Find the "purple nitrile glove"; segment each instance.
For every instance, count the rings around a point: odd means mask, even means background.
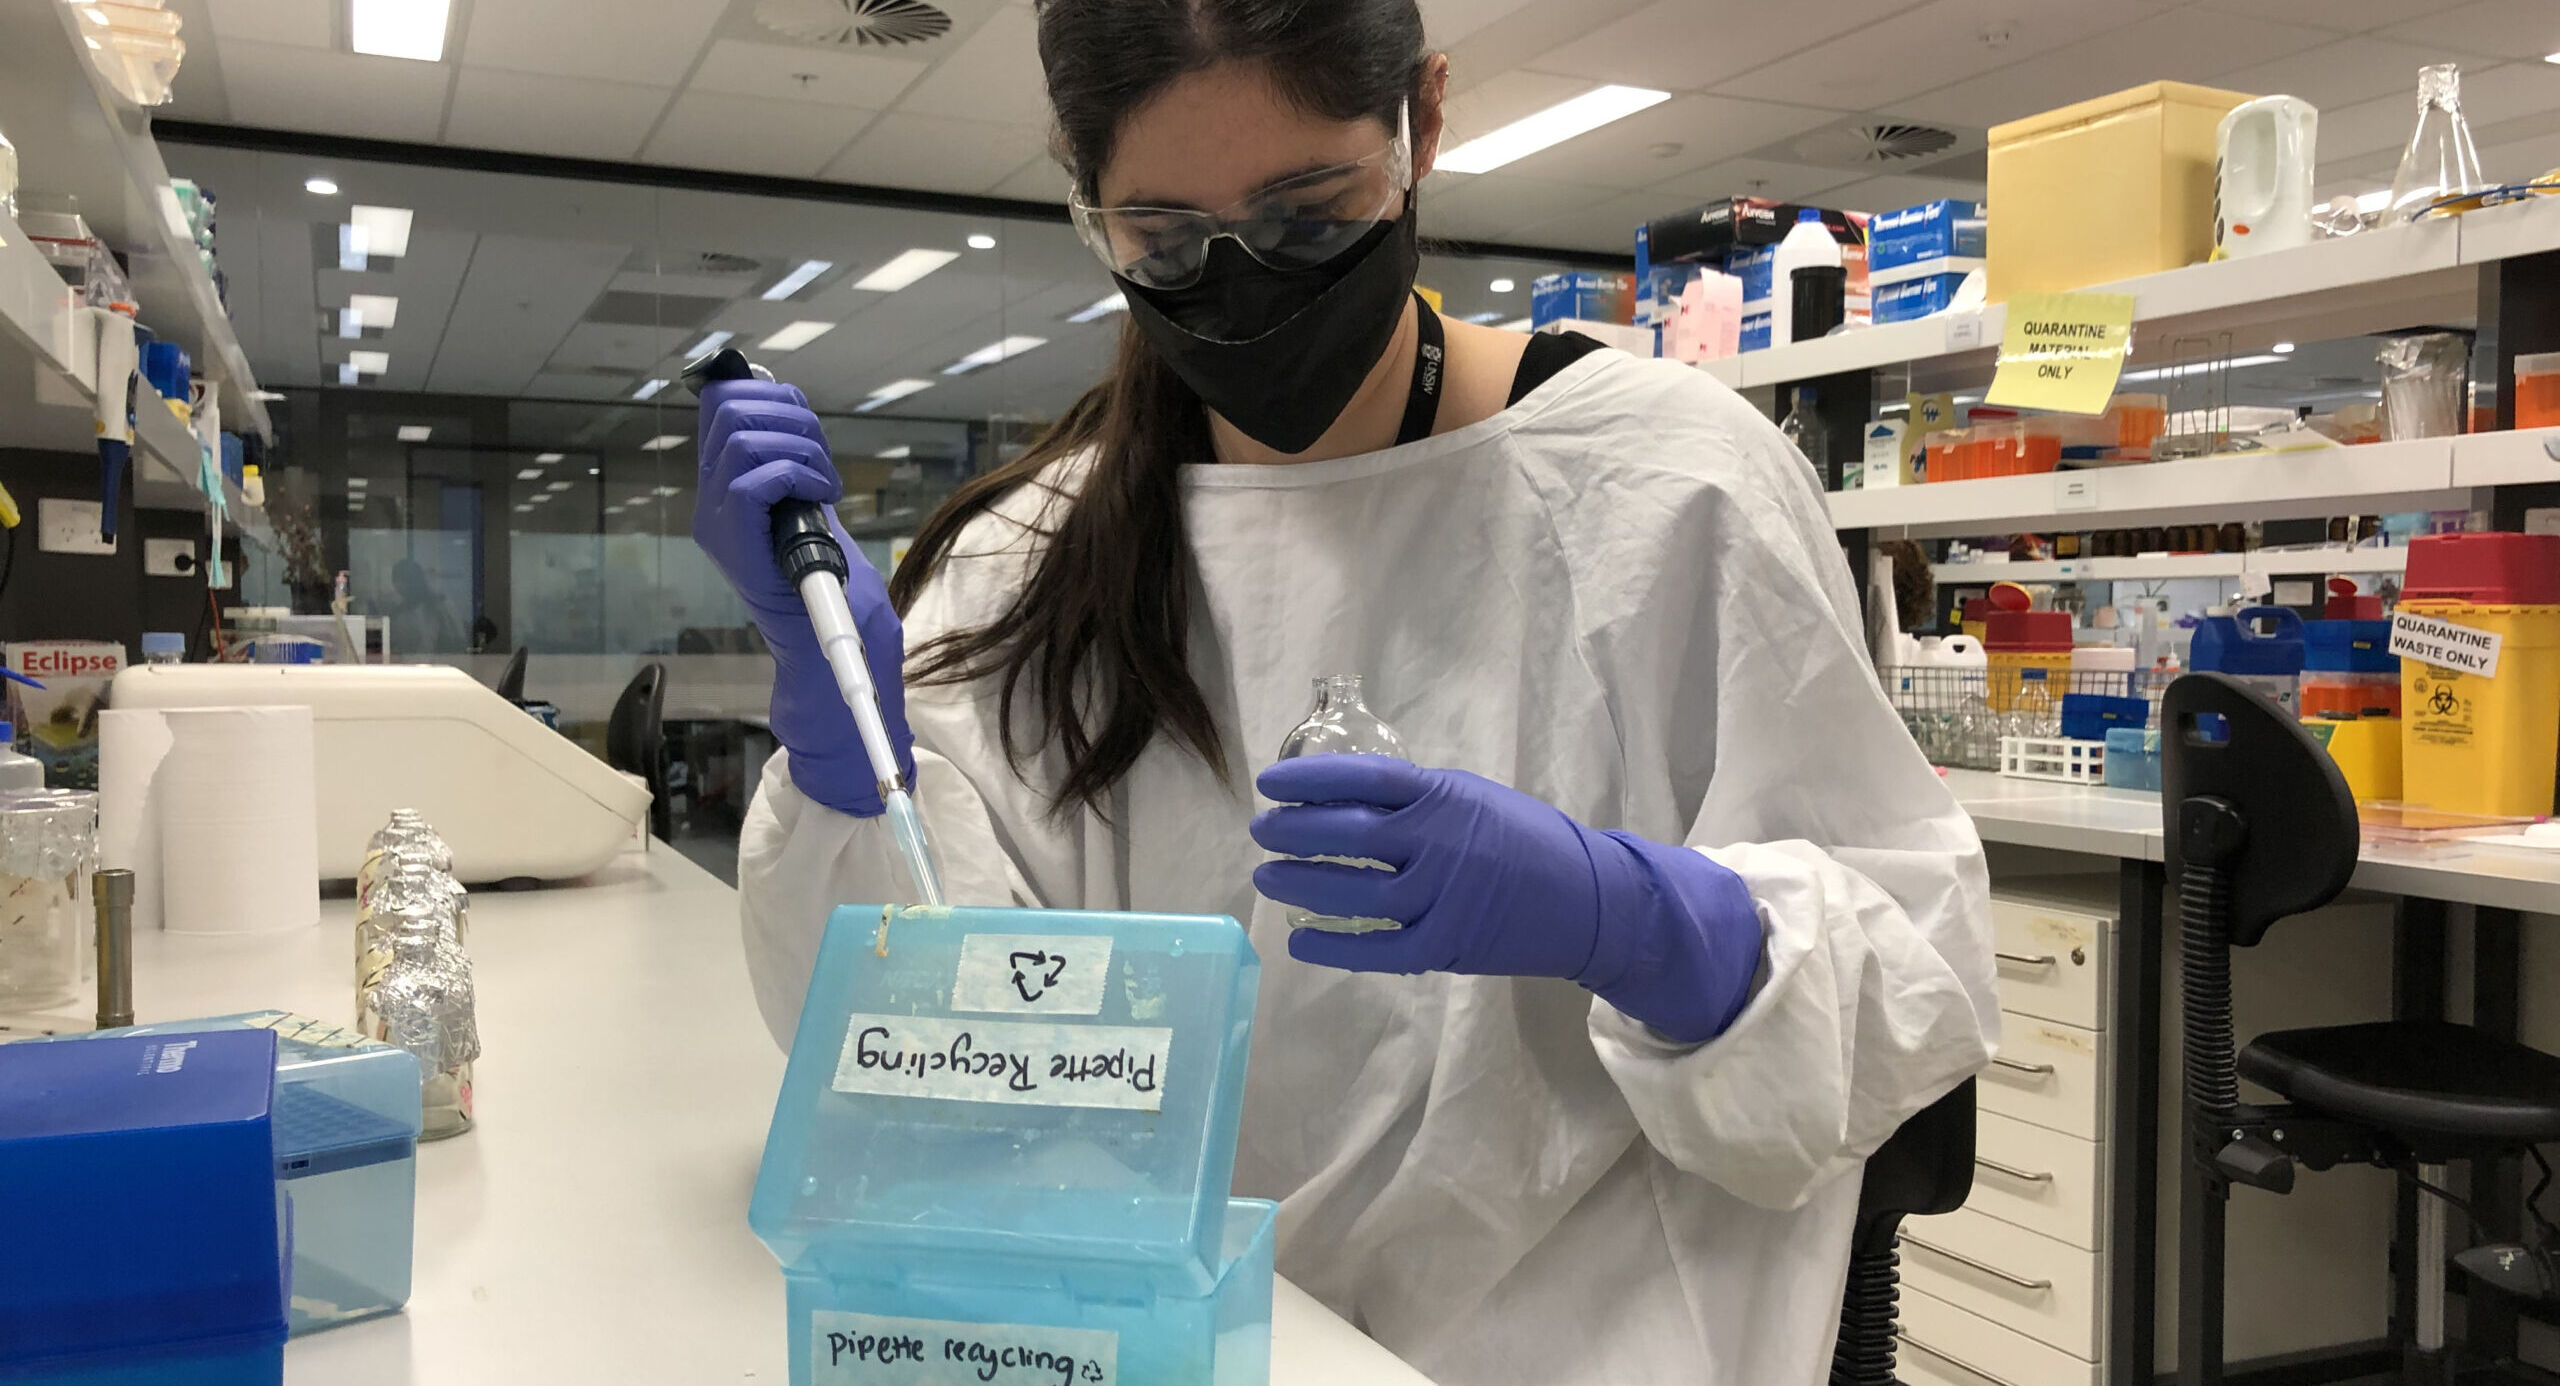
[[[1538,799],[1464,771],[1425,768],[1381,755],[1320,755],[1280,762],[1260,773],[1258,789],[1284,805],[1258,815],[1250,829],[1258,845],[1290,857],[1344,857],[1385,862],[1392,871],[1306,860],[1269,861],[1255,869],[1256,889],[1273,900],[1335,917],[1397,919],[1408,927],[1354,935],[1301,927],[1290,934],[1289,952],[1300,961],[1358,971],[1551,977],[1572,980],[1678,1043],[1699,1043],[1722,1033],[1744,1007],[1760,964],[1764,931],[1742,879],[1695,850],[1587,828]]]
[[[853,718],[823,653],[801,597],[784,576],[773,554],[771,510],[785,498],[818,502],[848,562],[845,590],[902,774],[914,779],[913,739],[903,712],[903,635],[884,583],[836,521],[832,507],[842,493],[819,421],[797,387],[759,380],[711,382],[701,391],[698,424],[699,485],[693,524],[693,537],[741,598],[774,655],[776,672],[768,719],[777,740],[788,752],[793,782],[810,799],[848,814],[873,817],[884,809]]]

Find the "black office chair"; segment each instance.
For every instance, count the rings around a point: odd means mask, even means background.
[[[642,776],[651,794],[650,818],[652,834],[663,839],[672,837],[672,816],[664,771],[665,747],[662,719],[666,671],[663,664],[653,662],[643,665],[617,698],[606,728],[606,759],[615,769]]]
[[[1961,1207],[1970,1191],[1975,1155],[1975,1081],[1969,1079],[1905,1122],[1866,1163],[1838,1336],[1829,1379],[1831,1386],[1896,1386],[1898,1331],[1898,1233],[1904,1216],[1945,1214]]]
[[[2346,888],[2359,856],[2357,812],[2336,765],[2291,716],[2226,676],[2199,672],[2172,683],[2162,707],[2162,774],[2167,874],[2179,893],[2185,1064],[2178,1380],[2181,1386],[2213,1386],[2223,1380],[2224,1232],[2230,1186],[2236,1181],[2283,1195],[2292,1189],[2296,1164],[2320,1171],[2348,1161],[2381,1165],[2440,1190],[2445,1161],[2526,1154],[2537,1143],[2560,1140],[2560,1059],[2464,1026],[2430,1021],[2387,1021],[2267,1033],[2234,1055],[2229,949],[2256,946],[2276,919],[2318,908]],[[2405,1350],[2408,1380],[2450,1381],[2453,1363],[2442,1333],[2447,1198],[2422,1196],[2415,1273],[2419,1317]],[[2537,1211],[2528,1247],[2474,1249],[2462,1263],[2494,1290],[2509,1251],[2529,1264],[2510,1286],[2548,1280],[2551,1261]],[[2243,1075],[2287,1100],[2269,1107],[2240,1103],[2237,1082]]]
[[[494,691],[511,703],[520,704],[524,703],[524,688],[529,657],[529,648],[520,645],[516,647],[494,685]]]

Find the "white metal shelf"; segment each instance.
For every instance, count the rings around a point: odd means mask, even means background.
[[[2468,435],[2456,441],[2453,480],[2456,486],[2475,487],[2560,482],[2560,427]]]
[[[1932,564],[1932,573],[1941,584],[1974,585],[2006,581],[2023,582],[2154,581],[2193,578],[2239,578],[2252,575],[2273,577],[2339,573],[2394,573],[2406,571],[2406,548],[2340,548],[2299,550],[2262,550],[2243,553],[2176,554],[2060,560]]]
[[[2240,260],[2199,264],[2088,288],[2087,292],[2128,293],[2135,297],[2135,362],[2167,358],[2170,340],[2184,334],[2233,332],[2236,350],[2256,349],[2278,339],[2312,340],[2423,322],[2468,323],[2476,316],[2476,267],[2505,258],[2560,250],[2560,198],[2541,198],[2461,216],[2383,229]],[[1995,304],[1981,310],[1871,327],[1702,363],[1700,368],[1732,387],[1767,386],[1905,364],[1938,378],[1969,370],[1986,380],[2005,322],[2005,307]]]
[[[149,131],[149,118],[108,91],[87,58],[70,5],[30,2],[0,4],[0,124],[19,153],[21,197],[69,195],[94,233],[125,257],[127,277],[148,327],[187,349],[198,373],[220,386],[224,421],[234,432],[273,435],[254,377],[210,277],[184,230],[171,224],[177,212],[166,166]]]
[[[2453,480],[2453,456],[2459,439],[2429,439],[2310,451],[2252,454],[1834,493],[1826,497],[1835,528],[1889,530],[1911,537],[1942,537],[2066,528],[2080,530],[2210,520],[2223,521],[2456,508],[2468,502]]]

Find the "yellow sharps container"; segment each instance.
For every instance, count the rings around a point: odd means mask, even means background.
[[[2412,542],[2400,605],[2400,636],[2432,641],[2442,658],[2432,661],[2402,649],[2403,792],[2407,802],[2453,812],[2508,816],[2541,816],[2553,811],[2556,759],[2560,759],[2560,536],[2495,533],[2419,537]]]

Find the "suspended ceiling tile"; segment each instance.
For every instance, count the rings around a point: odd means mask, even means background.
[[[460,57],[469,65],[662,86],[680,86],[726,7],[701,0],[520,0],[516,3],[481,3],[472,5]]]
[[[1517,69],[1498,73],[1449,98],[1444,112],[1445,128],[1439,145],[1443,152],[1593,89],[1600,83],[1584,78]]]
[[[2035,60],[1896,103],[1895,110],[1927,120],[1989,127],[2162,79],[2224,87],[2223,75],[2318,47],[2334,40],[2326,31],[2183,8],[2061,46]]]
[[[2413,96],[2391,95],[2321,111],[2317,136],[2318,174],[2325,178],[2333,161],[2388,151],[2396,156],[2415,130],[2416,114]]]
[[[602,377],[569,372],[536,374],[524,390],[529,397],[538,398],[604,401],[619,398],[628,393],[628,383]],[[550,502],[546,508],[559,509],[559,502]],[[567,480],[582,480],[582,477],[563,477]]]
[[[449,144],[608,160],[627,160],[633,156],[672,94],[670,89],[580,78],[549,76],[466,66],[459,73],[443,139]]]
[[[208,9],[212,32],[224,45],[238,40],[322,49],[335,47],[331,0],[213,0]]]
[[[930,68],[929,62],[865,52],[833,52],[806,46],[760,43],[725,37],[710,45],[688,86],[694,90],[884,110]]]
[[[2445,45],[2482,56],[2508,60],[2537,60],[2560,49],[2560,7],[2549,0],[2480,0],[2383,30],[2385,36],[2406,41]]]
[[[1044,150],[990,190],[996,196],[1063,205],[1072,191],[1072,180],[1063,168]]]
[[[1030,11],[1008,7],[998,11],[908,91],[898,109],[913,114],[1046,127],[1051,117],[1044,74],[1037,54],[1035,22]]]
[[[547,368],[553,371],[609,368],[629,370],[635,377],[681,349],[689,338],[689,329],[581,322],[577,322],[562,335],[548,359]]]
[[[1485,27],[1522,9],[1538,0],[1422,0],[1421,9],[1427,41],[1436,48],[1445,49],[1460,42]]]
[[[1046,134],[1040,127],[996,124],[890,112],[876,119],[825,172],[827,178],[845,182],[960,193],[984,193],[1042,153]]]
[[[643,152],[651,162],[703,169],[797,177],[815,177],[871,119],[873,113],[858,109],[690,91],[678,96]]]
[[[2560,66],[2536,60],[2480,69],[2466,68],[2462,76],[2461,97],[2466,117],[2477,128],[2560,110]],[[2414,129],[2415,109],[2413,94],[2407,108]],[[2560,19],[2560,6],[2555,6],[2555,19]]]
[[[2325,111],[2388,95],[2401,94],[2413,97],[2420,66],[2454,60],[2456,55],[2442,46],[2429,43],[2407,43],[2360,37],[2345,39],[2224,75],[2215,83],[2233,90],[2298,96]]]
[[[442,123],[450,66],[238,40],[221,44],[226,88],[232,117],[242,124],[276,129],[321,131],[361,137],[433,143]]]
[[[1664,210],[1655,194],[1638,193],[1562,208],[1559,214],[1512,228],[1498,238],[1517,243],[1631,256],[1636,228]]]
[[[1884,213],[1946,198],[1981,199],[1985,188],[1982,183],[1904,175],[1884,175],[1826,191],[1819,200],[1823,206],[1872,213]]]
[[[1504,171],[1479,175],[1442,175],[1426,187],[1418,202],[1422,235],[1473,240],[1506,240],[1517,227],[1552,218],[1609,196],[1588,187],[1525,178]]]
[[[1851,109],[1897,108],[1919,93],[2003,69],[2078,40],[2121,27],[2163,6],[2155,0],[2060,0],[2024,7],[2011,0],[1933,0],[1926,4],[1856,29],[1812,50],[1773,62],[1716,86],[1717,93]]]
[[[2471,0],[2202,0],[2202,9],[2247,17],[2358,33],[2408,21],[2416,16],[2457,8]]]
[[[1599,80],[1678,91],[1704,88],[1859,28],[1909,6],[1910,0],[1825,0],[1819,4],[1780,4],[1762,0],[1662,0],[1592,32],[1535,61],[1539,69]]]
[[[1737,159],[1667,181],[1654,189],[1664,203],[1660,216],[1698,205],[1715,198],[1738,196],[1794,201],[1855,181],[1857,174],[1812,165],[1757,159]]]
[[[1692,95],[1680,96],[1507,165],[1503,170],[1518,176],[1633,191],[1836,121],[1840,112],[1770,102]]]

